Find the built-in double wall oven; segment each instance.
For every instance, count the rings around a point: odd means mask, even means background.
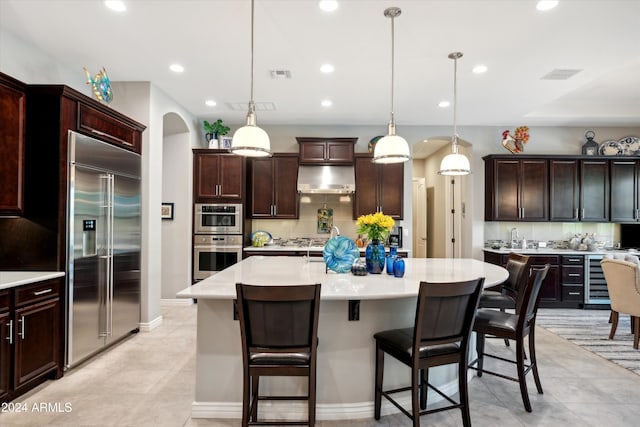
[[[243,239],[242,232],[243,216],[241,204],[194,204],[194,216],[193,277],[194,281],[202,280],[236,263],[242,259],[242,253]]]

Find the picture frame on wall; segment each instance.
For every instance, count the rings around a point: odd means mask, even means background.
[[[173,220],[174,218],[174,203],[170,202],[163,202],[161,206],[161,216],[162,220]]]

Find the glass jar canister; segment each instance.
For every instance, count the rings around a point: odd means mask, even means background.
[[[403,277],[405,272],[405,262],[403,258],[398,256],[395,260],[393,264],[393,273],[395,277]]]

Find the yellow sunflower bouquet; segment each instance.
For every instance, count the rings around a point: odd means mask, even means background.
[[[395,222],[391,217],[380,212],[377,212],[373,214],[363,215],[357,218],[356,224],[357,226],[357,232],[360,234],[366,234],[371,241],[376,240],[383,242],[387,237],[395,223]]]

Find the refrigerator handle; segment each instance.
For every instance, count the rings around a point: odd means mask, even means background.
[[[107,305],[106,309],[107,311],[107,336],[112,336],[113,326],[113,260],[113,244],[114,222],[114,205],[115,201],[114,197],[115,191],[115,180],[113,174],[109,174],[108,198],[109,204],[107,225],[108,229],[107,268],[107,297],[106,301]]]

